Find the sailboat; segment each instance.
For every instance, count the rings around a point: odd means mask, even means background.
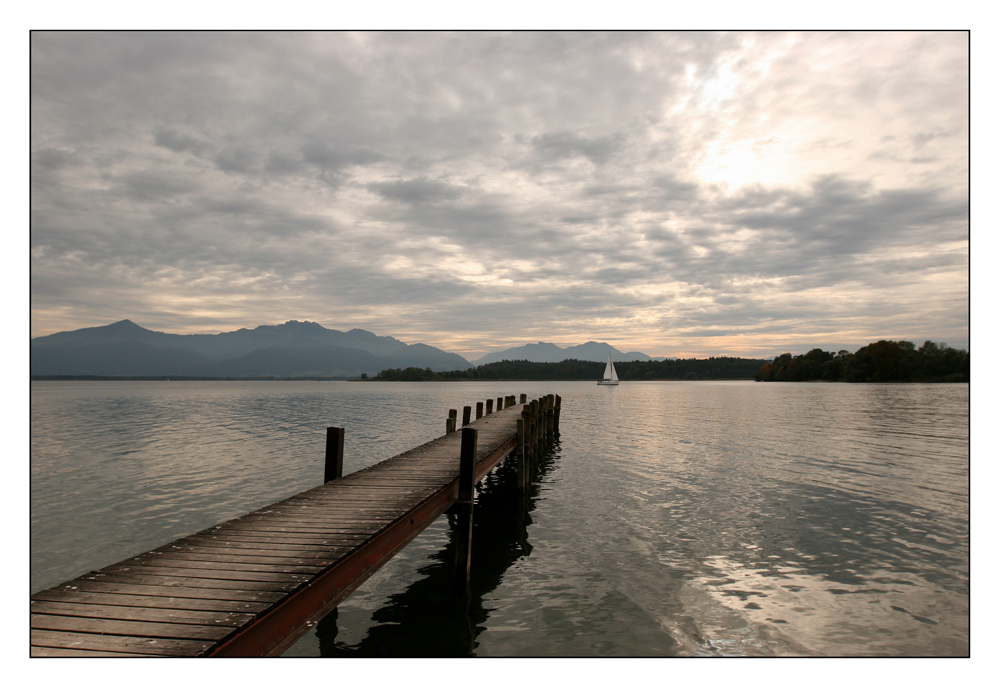
[[[597,385],[619,385],[619,380],[611,358],[611,354],[609,352],[608,361],[602,379],[598,381]]]

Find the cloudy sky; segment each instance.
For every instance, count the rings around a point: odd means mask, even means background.
[[[343,330],[357,327],[477,358],[490,351],[542,340],[565,346],[596,340],[657,356],[770,356],[787,351],[855,349],[879,338],[932,340],[966,348],[969,335],[969,42],[965,32],[759,33],[55,33],[31,33],[31,336],[130,319],[149,329],[180,333],[212,333],[297,319]]]

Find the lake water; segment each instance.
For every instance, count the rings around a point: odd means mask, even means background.
[[[453,595],[451,526],[442,516],[285,654],[296,656],[960,656],[969,654],[969,386],[960,385],[719,382],[626,382],[615,388],[580,382],[436,383],[260,382],[33,382],[31,388],[31,587],[34,592],[315,486],[322,480],[325,427],[346,426],[345,474],[442,435],[448,410],[509,394],[562,395],[561,434],[536,469],[530,493],[520,497],[506,468],[481,483],[476,506],[470,595]]]

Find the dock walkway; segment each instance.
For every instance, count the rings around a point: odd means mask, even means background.
[[[471,437],[468,462],[475,483],[525,441],[552,429],[553,395],[527,404],[508,397],[507,407],[492,414],[492,400],[485,415],[466,424],[476,432],[454,431],[404,453],[242,516],[38,593],[31,596],[31,655],[37,656],[274,656],[282,653],[443,512],[464,505],[471,520],[471,484],[460,494],[460,454]],[[456,429],[453,411],[447,429]]]

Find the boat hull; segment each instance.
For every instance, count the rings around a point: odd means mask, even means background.
[[[619,385],[618,381],[614,380],[602,380],[597,382],[598,385]]]

